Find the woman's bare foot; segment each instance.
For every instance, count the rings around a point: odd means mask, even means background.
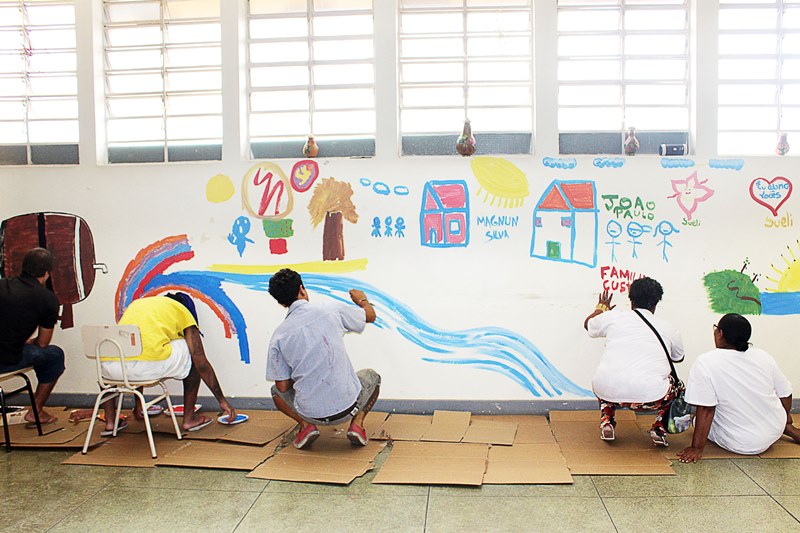
[[[800,430],[792,425],[787,423],[784,430],[784,434],[793,439],[795,442],[800,443]]]

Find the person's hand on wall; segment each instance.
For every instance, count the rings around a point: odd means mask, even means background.
[[[360,290],[356,289],[350,289],[349,293],[353,302],[358,305],[361,306],[362,303],[368,300],[364,292]]]
[[[616,306],[611,304],[613,297],[613,293],[609,293],[609,291],[605,290],[601,294],[600,292],[598,299],[598,303],[595,310],[600,310],[605,311],[613,309]]]
[[[356,289],[351,289],[349,292],[353,302],[364,310],[366,314],[366,321],[370,323],[374,322],[376,318],[376,313],[374,308],[363,291]]]
[[[595,309],[591,314],[587,316],[584,322],[584,329],[588,329],[588,321],[592,318],[606,311],[613,309],[616,306],[611,304],[613,293],[609,293],[609,291],[605,290],[599,294],[598,301],[596,305]]]

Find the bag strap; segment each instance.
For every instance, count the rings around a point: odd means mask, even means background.
[[[676,385],[679,381],[678,376],[672,360],[670,356],[669,351],[666,346],[660,334],[655,328],[644,316],[638,309],[632,309],[645,323],[654,333],[658,339],[661,345],[664,350],[671,369],[671,374],[674,378]]]

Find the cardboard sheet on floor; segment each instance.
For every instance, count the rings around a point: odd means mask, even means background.
[[[79,451],[61,464],[107,466],[140,467],[150,468],[154,467],[157,460],[152,458],[147,437],[142,434],[133,434],[124,432],[92,449],[85,456]],[[155,434],[154,439],[157,452],[160,457],[164,457],[188,443],[183,440],[179,441],[173,436]]]
[[[473,415],[472,420],[482,421],[484,420],[518,424],[513,444],[535,444],[554,443],[556,442],[546,417],[541,415]]]
[[[185,445],[170,453],[165,455],[159,450],[159,458],[154,462],[158,466],[172,466],[240,470],[251,471],[274,454],[275,450],[280,443],[280,439],[276,439],[264,446],[256,446],[194,440],[187,440]]]
[[[431,425],[423,434],[420,440],[424,441],[439,442],[451,442],[456,443],[461,441],[465,435],[470,425],[471,413],[467,412],[446,411],[442,410],[435,410],[431,421]]]
[[[461,442],[468,443],[478,443],[509,446],[513,444],[518,427],[517,423],[499,421],[477,420],[473,418]]]
[[[800,445],[788,437],[782,436],[779,440],[772,445],[769,449],[759,455],[762,458],[768,458],[793,459],[800,458]],[[751,456],[735,455],[738,457],[753,457]]]
[[[431,423],[431,416],[421,415],[391,414],[380,427],[371,434],[370,438],[377,440],[410,441],[417,441],[429,430]]]
[[[367,435],[371,435],[379,429],[389,415],[388,413],[382,412],[371,412],[366,415],[364,422],[364,428]],[[318,426],[321,433],[321,438],[335,438],[346,439],[350,422],[349,420],[335,426]]]
[[[281,413],[273,411],[240,411],[250,417],[247,422],[235,425],[228,425],[220,424],[215,417],[209,426],[194,432],[186,431],[182,432],[185,439],[192,440],[222,441],[262,446],[281,436],[295,426],[295,422]],[[152,417],[150,421],[154,433],[162,433],[175,436],[175,430],[171,418],[167,415],[161,415],[157,417]],[[129,420],[129,428],[125,431],[134,432],[144,432],[144,422],[140,420]],[[204,414],[209,417],[216,416],[212,413]],[[178,417],[178,423],[182,423],[182,418]]]
[[[374,467],[374,459],[386,444],[377,442],[369,442],[366,447],[355,447],[346,439],[319,437],[308,450],[297,450],[292,445],[282,449],[272,457],[249,473],[247,477],[252,478],[287,481],[339,484],[348,484]]]
[[[668,448],[658,448],[664,456],[671,460],[676,461],[678,452],[691,445],[693,434],[693,428],[678,434],[667,434]],[[710,441],[708,441],[704,450],[702,459],[724,459],[754,457],[741,455],[730,452],[722,448]],[[649,432],[653,419],[653,415],[640,415],[637,416],[637,421],[643,433],[649,436]]]
[[[9,430],[12,446],[30,448],[64,448],[71,449],[83,447],[85,436],[88,429],[88,424],[58,423],[42,426],[44,435],[39,436],[36,428],[27,428],[23,425],[9,425]],[[93,432],[93,436],[90,442],[90,446],[95,446],[105,440],[100,434],[103,427],[97,426]],[[0,442],[5,443],[4,433],[0,430]]]
[[[594,411],[550,411],[551,428],[566,460],[572,475],[675,475],[670,462],[652,442],[637,423],[635,412],[620,409],[617,413],[616,440],[610,442],[599,440],[599,413]]]
[[[391,453],[372,482],[378,484],[472,485],[477,486],[482,484],[485,471],[489,445],[475,444],[431,442],[394,442]]]
[[[511,446],[492,446],[489,451],[487,467],[483,479],[483,484],[571,484],[573,480],[564,457],[558,445],[554,442],[543,444],[515,444]]]

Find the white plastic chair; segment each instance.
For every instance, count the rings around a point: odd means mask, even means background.
[[[2,412],[2,417],[6,449],[7,453],[11,451],[11,442],[9,432],[9,426],[7,414],[7,400],[23,392],[28,392],[32,413],[33,411],[36,426],[39,436],[43,435],[41,423],[35,405],[34,393],[29,379],[25,373],[35,370],[32,366],[0,374],[0,409]],[[24,379],[25,385],[21,387],[7,392],[3,387],[2,383],[17,377]]]
[[[166,400],[168,410],[173,422],[178,440],[182,440],[182,435],[165,382],[168,378],[144,381],[133,381],[128,379],[125,358],[139,356],[142,350],[141,337],[138,326],[130,325],[119,326],[97,325],[86,325],[81,328],[85,356],[96,360],[97,378],[101,391],[97,396],[82,454],[87,453],[97,415],[101,404],[105,401],[118,397],[113,434],[117,434],[124,393],[134,394],[140,401],[152,456],[157,459],[157,455],[148,413],[148,408],[162,400]],[[102,374],[101,357],[120,359],[122,380],[115,380],[107,378]],[[142,393],[136,389],[140,387],[161,387],[162,393],[147,403]],[[110,353],[110,349],[116,349],[117,357]]]

